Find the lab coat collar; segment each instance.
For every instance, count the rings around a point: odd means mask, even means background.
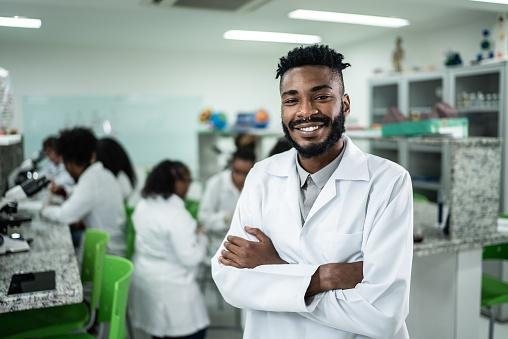
[[[347,146],[340,164],[331,177],[337,180],[352,180],[369,181],[370,177],[367,158],[367,155],[356,146],[349,137],[346,136],[347,140]],[[292,149],[276,156],[269,164],[267,170],[269,174],[281,177],[288,177],[296,173],[296,160],[297,152],[293,147]]]
[[[93,175],[94,172],[100,171],[104,169],[103,165],[100,161],[96,161],[88,166],[83,172],[79,178],[78,180],[86,180],[87,177]]]

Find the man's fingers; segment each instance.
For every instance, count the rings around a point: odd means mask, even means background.
[[[247,240],[240,237],[230,235],[230,236],[227,237],[227,241],[230,242],[230,243],[240,247],[245,247],[249,245],[250,241]]]
[[[230,242],[226,241],[224,244],[224,247],[229,251],[237,255],[240,255],[241,249],[241,247]]]
[[[222,264],[226,266],[229,266],[237,268],[243,268],[239,266],[239,265],[232,261],[224,258],[225,257],[219,256],[218,261]]]
[[[250,234],[255,236],[260,242],[266,242],[270,241],[270,240],[260,229],[252,227],[246,226],[245,227],[245,231]]]
[[[226,250],[222,250],[221,252],[221,256],[226,259],[231,261],[240,266],[243,267],[241,264],[241,257],[231,252]]]

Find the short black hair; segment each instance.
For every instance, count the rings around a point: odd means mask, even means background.
[[[50,149],[54,151],[57,151],[58,145],[57,147],[58,141],[58,140],[57,136],[53,135],[51,135],[46,138],[46,140],[45,138],[42,144],[43,148],[43,151]]]
[[[249,147],[239,147],[233,154],[231,158],[231,164],[234,160],[239,159],[249,161],[253,163],[257,162],[256,161],[256,157],[255,153],[253,149]]]
[[[351,66],[349,63],[343,63],[344,56],[333,49],[326,45],[315,45],[294,48],[293,50],[289,51],[287,55],[280,58],[279,61],[276,72],[276,79],[280,77],[281,81],[284,74],[289,70],[293,68],[309,65],[312,66],[326,66],[330,68],[332,72],[338,75],[343,89],[344,87],[342,72],[344,69]]]
[[[143,198],[162,196],[165,200],[175,193],[175,181],[184,179],[184,175],[189,172],[188,166],[179,161],[172,161],[168,159],[160,162],[152,169],[147,178],[141,193]]]
[[[130,182],[133,187],[136,185],[136,175],[129,157],[127,153],[120,143],[112,138],[107,137],[97,140],[96,159],[102,163],[104,167],[111,171],[116,177],[120,172],[124,172],[128,177]]]
[[[59,136],[57,146],[58,152],[62,157],[64,162],[72,162],[80,166],[87,166],[91,163],[92,157],[96,149],[97,140],[93,132],[89,128],[81,127],[76,127],[76,128],[61,130]]]

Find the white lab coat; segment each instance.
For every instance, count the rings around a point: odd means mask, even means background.
[[[195,279],[196,268],[205,255],[207,240],[203,234],[195,234],[197,224],[185,208],[184,201],[174,194],[169,199],[163,199],[162,197],[141,199],[135,209],[133,220],[136,233],[135,252],[133,260],[135,268],[130,289],[130,304],[129,309],[133,326],[142,330],[154,336],[182,336],[194,333],[208,326],[209,322],[205,304]]]
[[[43,216],[53,220],[68,224],[82,221],[86,227],[102,229],[108,232],[110,236],[108,247],[108,253],[121,256],[125,255],[126,243],[125,223],[126,219],[122,196],[114,175],[99,162],[95,162],[88,167],[82,174],[77,183],[71,196],[60,206],[51,206],[45,207],[42,211]]]
[[[289,338],[294,339],[409,338],[405,322],[409,306],[409,291],[412,256],[412,189],[409,173],[398,165],[384,159],[364,153],[349,138],[343,159],[316,199],[303,226],[299,209],[299,182],[295,161],[296,153],[294,149],[267,159],[257,164],[249,174],[237,206],[229,233],[253,240],[242,228],[246,225],[260,228],[272,241],[281,258],[290,263],[283,265],[264,265],[251,269],[238,269],[221,265],[217,260],[220,250],[212,260],[212,274],[217,286],[228,303],[247,310],[244,339],[264,338],[269,339]],[[363,268],[364,280],[353,289],[328,291],[305,301],[304,296],[312,276],[320,264],[329,263],[354,262],[364,261]]]
[[[123,171],[120,171],[117,176],[116,178],[122,194],[124,201],[128,201],[130,197],[133,192],[133,188],[129,178]]]
[[[240,194],[240,192],[233,183],[231,170],[226,170],[212,176],[207,182],[203,198],[201,199],[198,217],[199,222],[208,230],[225,231],[229,228],[229,221],[232,217]]]

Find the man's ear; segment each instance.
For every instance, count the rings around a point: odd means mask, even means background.
[[[350,99],[348,94],[344,94],[342,97],[341,102],[342,100],[342,111],[345,117],[346,117],[349,115],[350,111]]]

